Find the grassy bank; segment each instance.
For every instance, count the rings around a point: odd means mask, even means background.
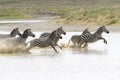
[[[62,17],[60,18],[55,20],[56,23],[68,24],[85,25],[120,25],[120,4],[120,0],[0,0],[0,19],[26,19],[39,17],[44,15],[45,16],[56,16],[58,15]]]

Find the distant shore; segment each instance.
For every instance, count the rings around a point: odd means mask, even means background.
[[[96,32],[97,27],[100,27],[98,26],[89,26],[83,25],[79,26],[75,25],[59,24],[57,24],[52,20],[21,20],[23,21],[20,20],[15,21],[17,22],[13,21],[6,21],[8,22],[3,21],[3,24],[1,20],[0,23],[1,21],[0,26],[0,30],[3,31],[11,31],[13,28],[18,27],[20,28],[20,31],[22,31],[26,29],[26,28],[30,28],[34,31],[41,32],[50,32],[58,28],[59,27],[63,26],[63,29],[68,32],[80,32],[84,30],[85,28],[89,28],[89,30],[94,32],[95,30]],[[112,32],[120,32],[120,26],[106,26],[108,29],[109,30]]]

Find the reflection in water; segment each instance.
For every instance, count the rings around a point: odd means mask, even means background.
[[[71,48],[70,51],[71,49],[71,53],[76,54],[94,54],[98,55],[107,54],[108,52],[107,53],[107,48],[106,48],[102,50],[96,49],[85,48],[79,49],[81,48]]]
[[[54,56],[60,53],[53,52],[55,51],[54,50],[50,48],[44,49],[39,49],[41,48],[37,49],[34,49],[29,52],[31,52],[31,56],[32,55],[45,56]]]
[[[117,36],[120,36],[120,34],[111,34],[108,36],[107,34],[106,39],[107,39],[109,44],[107,45],[102,42],[97,42],[94,44],[89,45],[89,47],[84,49],[76,48],[64,48],[61,50],[60,51],[58,47],[57,49],[59,52],[59,54],[55,53],[53,49],[51,48],[46,48],[40,49],[42,48],[31,50],[30,53],[26,52],[26,53],[21,52],[17,53],[4,54],[0,54],[0,80],[81,80],[79,79],[86,80],[120,80],[119,76],[120,72],[120,56],[119,49],[120,45],[118,45],[118,43],[120,40],[120,38]],[[62,42],[67,43],[71,36],[72,35],[77,34],[75,33],[67,33],[69,34],[59,42]],[[39,36],[38,32],[37,35]]]
[[[103,54],[107,54],[107,49],[100,50],[94,49],[86,49],[82,51],[84,52],[82,53],[91,54],[95,54],[99,55]]]

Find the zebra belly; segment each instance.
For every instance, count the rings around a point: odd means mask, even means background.
[[[85,42],[91,43],[93,43],[99,40],[96,38],[92,39],[90,39]]]

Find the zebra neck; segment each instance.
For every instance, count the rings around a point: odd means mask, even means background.
[[[95,35],[99,36],[97,35],[101,36],[102,35],[102,31],[100,30],[98,30],[93,34]]]
[[[16,35],[13,33],[10,34],[11,37],[15,37]]]
[[[52,42],[54,40],[54,36],[49,36],[49,39],[48,37],[47,41]]]
[[[28,36],[23,34],[21,37],[24,39],[27,39],[28,37]]]
[[[10,34],[11,37],[15,37],[16,36],[14,32],[12,31]]]

